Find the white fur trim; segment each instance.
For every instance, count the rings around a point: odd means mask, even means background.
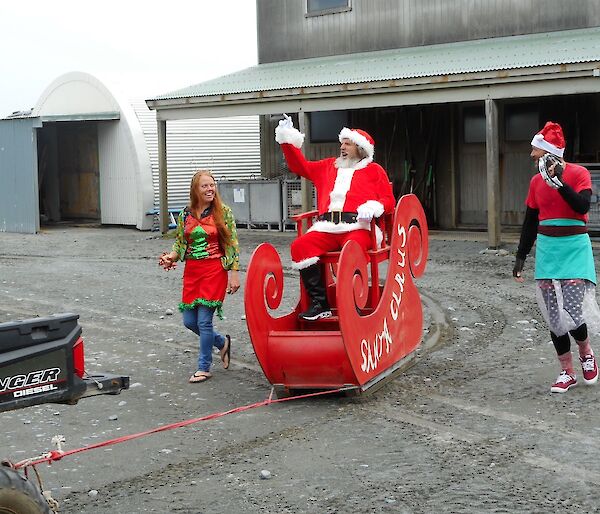
[[[350,186],[355,170],[354,168],[342,168],[338,169],[334,187],[330,194],[330,199],[329,210],[334,211],[334,210],[341,211],[345,203],[346,195],[350,188]]]
[[[318,256],[316,257],[311,257],[298,262],[296,262],[292,261],[291,266],[294,269],[299,270],[307,268],[314,264],[315,264],[319,261],[319,257]]]
[[[384,210],[384,208],[383,204],[378,201],[373,200],[369,200],[362,205],[358,207],[364,206],[368,207],[373,211],[374,215],[374,217],[379,217],[383,214]]]
[[[288,143],[291,144],[297,148],[301,148],[305,137],[305,135],[296,129],[292,127],[292,128],[277,126],[275,129],[275,139],[277,143],[282,144]]]
[[[557,156],[562,158],[564,153],[564,148],[559,148],[553,145],[545,140],[542,134],[536,134],[531,141],[531,145],[540,149],[544,150]]]
[[[366,157],[360,161],[354,166],[354,170],[359,170],[364,168],[373,161],[373,158],[371,157]]]
[[[367,153],[367,157],[368,157],[372,160],[374,156],[374,146],[368,141],[366,137],[356,131],[344,127],[339,134],[339,138],[340,144],[343,139],[348,139],[353,142]]]
[[[340,234],[362,229],[366,230],[370,230],[370,222],[361,221],[353,223],[344,223],[344,222],[336,224],[328,221],[317,221],[309,228],[307,232],[312,232],[312,231],[336,234]],[[380,228],[376,225],[376,241],[378,246],[380,245],[383,239],[383,235]]]
[[[330,203],[327,210],[333,211],[337,210],[341,211],[345,203],[346,196],[350,188],[351,182],[355,171],[362,169],[372,162],[372,158],[365,158],[360,161],[352,168],[338,168],[333,190],[330,193]]]

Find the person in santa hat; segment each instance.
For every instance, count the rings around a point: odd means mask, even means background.
[[[370,219],[394,211],[395,201],[387,173],[381,166],[373,162],[374,152],[374,139],[366,132],[359,129],[343,128],[339,134],[340,154],[338,158],[333,157],[317,161],[307,161],[301,151],[304,135],[294,128],[291,119],[286,116],[275,129],[275,139],[280,144],[289,168],[293,172],[313,182],[316,191],[318,219],[307,232],[292,242],[290,249],[293,267],[299,270],[305,288],[311,300],[310,308],[298,316],[302,319],[311,321],[332,316],[327,299],[319,262],[320,256],[329,251],[339,250],[349,240],[355,241],[366,251],[371,246],[370,229]]]
[[[536,281],[536,293],[539,307],[549,327],[561,370],[556,382],[551,386],[551,392],[564,393],[578,383],[572,357],[570,335],[577,343],[584,384],[593,385],[598,381],[598,369],[590,341],[589,332],[596,332],[600,322],[600,313],[595,297],[596,275],[591,243],[586,226],[592,191],[591,175],[585,167],[563,161],[565,142],[561,126],[554,122],[547,122],[541,131],[533,137],[531,156],[540,171],[531,179],[526,202],[526,212],[514,266],[513,275],[516,281],[523,282],[523,269],[526,258],[537,238],[534,277]]]

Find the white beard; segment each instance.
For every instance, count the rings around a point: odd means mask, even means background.
[[[344,158],[340,156],[336,158],[335,163],[335,167],[338,169],[350,168],[354,168],[357,163],[360,162],[361,159]]]

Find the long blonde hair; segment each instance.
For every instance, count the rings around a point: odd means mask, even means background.
[[[215,186],[215,191],[214,198],[212,202],[212,215],[217,229],[219,242],[222,248],[225,249],[231,244],[231,233],[224,220],[223,209],[223,204],[217,188]],[[200,202],[199,181],[202,176],[209,176],[217,186],[213,174],[208,170],[198,170],[192,178],[190,186],[190,210],[194,213],[198,213]]]

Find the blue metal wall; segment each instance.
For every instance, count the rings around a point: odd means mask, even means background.
[[[36,128],[41,127],[41,123],[38,118],[22,118],[24,119],[0,120],[0,232],[36,233],[39,229],[39,205],[37,159],[37,139]]]

